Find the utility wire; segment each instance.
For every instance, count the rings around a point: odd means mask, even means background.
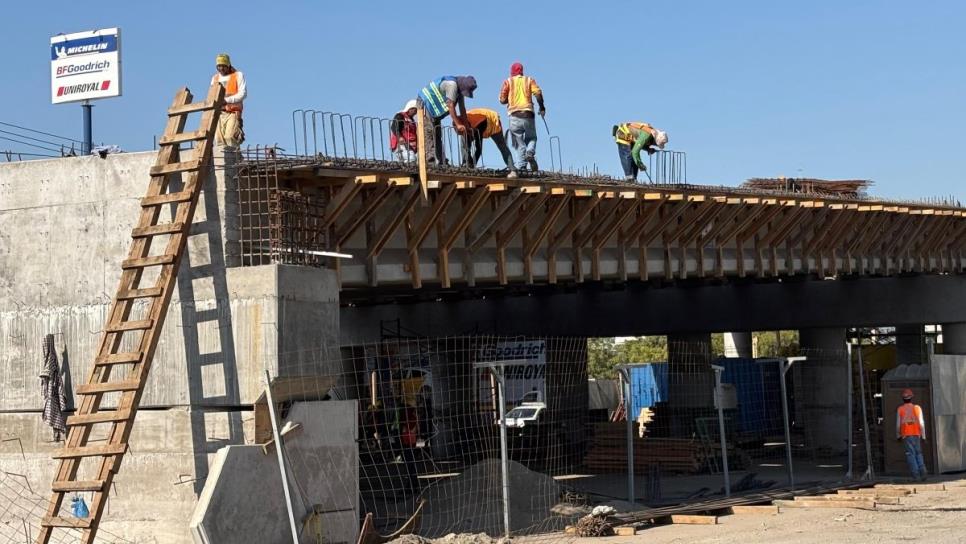
[[[5,140],[37,148],[57,153],[61,153],[61,149],[50,148],[42,145],[36,144],[2,136],[0,136],[0,140]]]
[[[0,121],[0,125],[6,126],[35,133],[44,135],[77,143],[84,143],[83,141],[67,137],[41,131],[17,125],[5,122]]]
[[[6,134],[42,143],[57,146],[62,146],[67,147],[63,143],[40,139],[25,135],[14,132],[7,131],[0,129],[0,133]]]

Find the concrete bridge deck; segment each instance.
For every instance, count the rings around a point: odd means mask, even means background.
[[[360,163],[307,159],[264,159],[239,164],[241,250],[243,262],[258,264],[266,260],[335,266],[344,293],[525,285],[577,284],[588,281],[715,280],[745,278],[772,279],[799,276],[818,278],[962,273],[966,240],[966,210],[957,207],[722,187],[626,184],[606,179],[550,174],[508,181],[489,172],[430,172],[427,200],[422,197],[417,176],[403,165],[373,161]],[[313,252],[325,249],[351,254],[352,259],[326,259]]]

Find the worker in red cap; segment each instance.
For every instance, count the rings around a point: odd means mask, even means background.
[[[524,169],[528,164],[533,171],[538,170],[538,165],[535,158],[537,134],[533,103],[533,97],[536,97],[539,107],[539,115],[544,116],[546,112],[542,90],[532,78],[524,75],[523,65],[517,62],[512,65],[510,70],[511,76],[503,82],[499,97],[500,103],[507,105],[509,120],[509,129],[514,162],[514,166],[508,174],[508,178],[517,178],[519,170]]]
[[[896,429],[897,439],[903,442],[908,465],[913,477],[921,481],[925,481],[927,474],[923,456],[921,442],[926,439],[925,426],[923,412],[920,406],[912,403],[913,393],[911,389],[905,389],[902,394],[903,404],[897,408]]]

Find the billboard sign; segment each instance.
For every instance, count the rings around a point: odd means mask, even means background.
[[[53,36],[50,40],[51,68],[51,99],[53,104],[99,99],[120,96],[121,92],[120,47],[120,31],[117,27],[70,34]]]
[[[546,340],[531,340],[529,341],[501,342],[483,347],[480,352],[479,361],[504,361],[511,360],[520,361],[519,364],[505,366],[503,370],[505,383],[505,398],[508,404],[515,405],[522,401],[527,393],[537,392],[539,398],[545,398],[546,354]],[[487,371],[481,371],[480,379],[479,402],[484,407],[492,405],[494,392]]]

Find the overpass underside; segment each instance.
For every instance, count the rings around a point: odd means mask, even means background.
[[[508,289],[538,285],[573,285],[588,282],[663,282],[686,280],[699,284],[741,279],[825,278],[962,273],[966,240],[966,210],[957,207],[842,198],[826,195],[693,185],[645,185],[551,173],[511,180],[489,171],[450,169],[430,171],[425,195],[414,170],[404,164],[344,159],[279,157],[272,153],[254,153],[241,162],[238,174],[241,264],[254,265],[274,262],[331,267],[337,271],[344,301],[487,288]],[[353,256],[345,259],[321,256],[321,251],[335,251]]]

